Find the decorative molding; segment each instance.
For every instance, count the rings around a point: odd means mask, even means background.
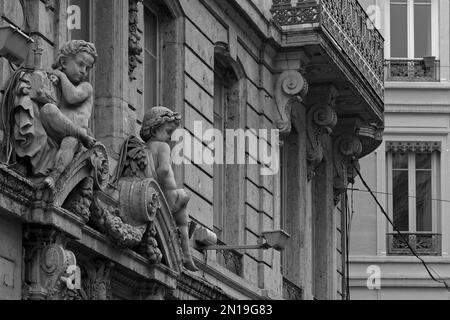
[[[143,49],[140,43],[141,37],[139,34],[138,25],[138,14],[139,12],[138,3],[144,0],[129,0],[129,43],[128,41],[129,49],[129,77],[131,81],[138,79],[134,75],[134,71],[138,66],[138,65],[143,63],[143,60],[141,56]]]
[[[201,300],[228,300],[230,299],[220,287],[215,286],[203,279],[192,274],[182,273],[180,278],[178,282],[177,288],[174,293],[175,298],[181,300],[190,300],[193,298]]]
[[[277,127],[280,131],[280,134],[285,137],[289,135],[292,129],[292,123],[291,114],[293,105],[297,103],[301,103],[307,94],[309,88],[306,80],[299,71],[293,70],[289,70],[283,72],[279,77],[275,89],[275,98],[277,106],[281,119],[277,121]]]
[[[333,149],[334,163],[334,168],[335,170],[333,182],[334,190],[334,201],[336,206],[339,203],[341,194],[345,192],[349,183],[354,183],[354,179],[357,175],[357,171],[353,169],[355,167],[359,169],[359,165],[358,158],[363,150],[363,146],[361,140],[353,134],[344,134],[336,138]]]
[[[386,141],[386,151],[391,152],[396,152],[400,153],[400,152],[404,153],[409,152],[424,153],[441,152],[441,142],[434,142],[416,141],[412,142],[406,141],[400,142],[390,141]]]

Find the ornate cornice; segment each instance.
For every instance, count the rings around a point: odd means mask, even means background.
[[[283,72],[279,77],[275,89],[275,98],[277,106],[281,119],[277,123],[277,127],[280,131],[280,135],[284,137],[288,136],[292,129],[292,121],[291,116],[292,108],[295,104],[303,102],[303,100],[308,92],[308,83],[298,70],[289,70]]]

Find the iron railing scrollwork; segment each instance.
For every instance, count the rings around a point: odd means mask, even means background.
[[[440,61],[438,60],[423,58],[425,59],[411,59],[407,60],[403,59],[394,59],[386,60],[385,64],[386,66],[386,81],[440,81]]]
[[[405,239],[408,241],[410,246],[415,250],[418,255],[429,256],[440,256],[442,253],[442,236],[441,234],[421,232],[422,233],[402,233],[403,237],[396,233],[387,233],[387,239],[388,255],[413,255],[407,244],[405,243]]]
[[[242,254],[236,250],[217,250],[218,261],[220,265],[221,265],[226,268],[226,269],[239,276],[243,276],[243,254]],[[218,239],[217,244],[218,245],[225,245],[225,243],[219,240]]]
[[[290,0],[274,0],[271,11],[274,23],[281,27],[288,27],[296,25],[315,24],[321,29],[326,31],[341,48],[367,80],[380,98],[383,99],[384,95],[384,39],[363,8],[357,0],[297,0],[297,5],[292,5]]]

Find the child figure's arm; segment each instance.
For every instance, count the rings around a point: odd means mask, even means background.
[[[74,86],[68,78],[66,74],[59,70],[53,70],[51,73],[57,76],[60,80],[62,93],[66,101],[70,104],[79,104],[87,100],[93,93],[93,89],[89,82],[85,82],[81,83],[78,87]]]
[[[158,147],[158,166],[156,169],[156,173],[158,176],[159,183],[167,190],[176,189],[176,183],[173,175],[173,171],[171,165],[171,151],[169,145],[166,143],[160,143]]]

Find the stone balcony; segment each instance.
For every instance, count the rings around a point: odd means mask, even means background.
[[[296,1],[286,0],[273,0],[271,9],[273,20],[282,32],[282,44],[289,56],[294,52],[300,53],[303,58],[302,63],[302,72],[310,86],[332,84],[338,91],[335,108],[339,118],[356,118],[366,124],[375,124],[379,127],[383,127],[384,97],[384,39],[380,33],[375,27],[357,0],[300,0]],[[377,147],[375,145],[362,153],[367,154]]]

